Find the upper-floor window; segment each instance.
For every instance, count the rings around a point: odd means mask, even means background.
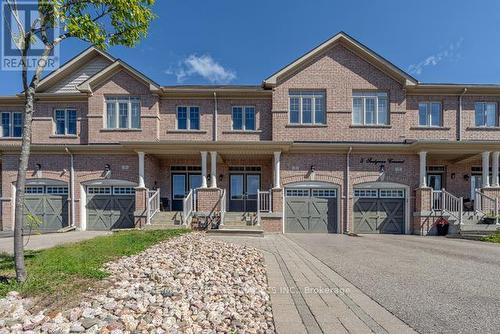
[[[353,112],[352,121],[354,125],[365,125],[369,126],[378,125],[388,125],[389,120],[388,113],[388,100],[387,93],[383,92],[353,92]]]
[[[76,135],[77,133],[76,126],[77,128],[77,114],[76,110],[72,109],[58,109],[54,111],[55,133],[57,135]]]
[[[182,130],[200,130],[200,112],[199,107],[195,106],[178,106],[177,109],[177,129]]]
[[[256,129],[255,111],[255,107],[251,106],[234,106],[232,109],[232,130],[242,130],[251,131]]]
[[[497,126],[497,107],[496,103],[482,102],[476,102],[475,105],[475,125],[479,127],[493,127]]]
[[[438,127],[442,126],[442,111],[441,102],[420,102],[419,105],[419,126],[426,127]]]
[[[141,105],[140,98],[134,97],[106,97],[106,124],[108,129],[140,129]]]
[[[326,124],[325,95],[323,91],[303,91],[297,92],[290,92],[289,96],[290,100],[289,111],[289,120],[290,124],[303,124],[307,125],[320,124]]]
[[[2,130],[1,137],[15,137],[17,138],[22,137],[23,127],[23,114],[20,112],[1,112],[1,122]]]

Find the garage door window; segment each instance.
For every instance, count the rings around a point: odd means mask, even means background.
[[[42,186],[29,186],[25,187],[25,193],[28,194],[43,194],[44,192],[44,187]]]
[[[313,189],[312,191],[312,195],[313,197],[330,198],[334,198],[337,196],[336,193],[336,189]]]
[[[404,198],[404,190],[398,189],[380,189],[380,197],[383,198]]]
[[[130,195],[135,194],[135,189],[131,187],[114,187],[113,190],[113,194],[116,195]]]
[[[47,194],[60,195],[67,195],[68,193],[68,187],[62,186],[47,186],[46,188],[46,192]]]
[[[28,186],[24,189],[26,194],[35,195],[47,194],[54,195],[67,195],[68,193],[68,187],[66,186]]]
[[[94,194],[96,195],[101,194],[99,195],[111,194],[111,187],[88,187],[87,191],[89,195],[90,194]]]
[[[376,189],[355,189],[354,191],[354,195],[355,197],[364,198],[377,198],[378,196],[378,190]]]
[[[289,197],[309,197],[309,189],[287,189],[286,194]]]

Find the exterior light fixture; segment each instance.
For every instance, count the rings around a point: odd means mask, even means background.
[[[313,173],[316,171],[316,167],[313,165],[311,165],[310,168],[310,172]]]
[[[385,165],[381,164],[383,165],[380,165],[379,170],[380,174],[384,174],[385,172]]]
[[[222,182],[224,176],[225,175],[221,174],[219,176],[219,181]]]

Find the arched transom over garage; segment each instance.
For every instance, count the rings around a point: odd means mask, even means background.
[[[409,187],[403,184],[387,182],[371,182],[355,185],[353,189],[353,224],[352,229],[354,233],[363,234],[363,233],[394,234],[404,234],[409,232]]]
[[[285,232],[290,233],[338,233],[339,201],[338,202],[339,190],[339,185],[326,182],[304,181],[306,182],[298,182],[285,185],[284,196]]]

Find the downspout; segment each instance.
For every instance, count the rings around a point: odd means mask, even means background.
[[[217,95],[215,91],[214,92],[214,124],[213,122],[214,126],[213,133],[214,133],[213,138],[214,141],[217,141],[217,136],[218,118],[218,106]]]
[[[465,95],[467,91],[467,88],[464,88],[463,92],[459,95],[459,100],[458,119],[458,123],[457,140],[460,141],[461,141],[462,125],[462,101],[463,95]]]
[[[349,208],[350,202],[350,155],[352,151],[352,147],[349,147],[349,149],[346,155],[346,176],[345,195],[346,211],[345,215],[346,219],[346,229],[345,233],[349,233],[350,232],[349,228],[350,226],[350,206]],[[343,225],[341,225],[341,233],[344,233],[343,229]]]
[[[76,226],[76,222],[75,201],[75,195],[74,164],[74,157],[67,147],[65,147],[66,152],[70,155],[70,194],[71,200],[70,198],[71,216],[71,225],[72,227]]]

